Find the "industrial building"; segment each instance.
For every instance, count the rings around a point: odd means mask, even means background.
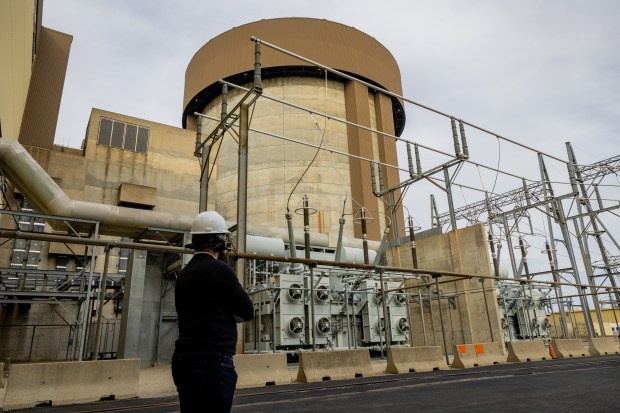
[[[571,308],[559,289],[563,286],[581,286],[575,260],[568,271],[550,257],[552,282],[533,282],[538,273],[529,270],[524,247],[515,249],[508,229],[499,241],[492,237],[497,228],[518,227],[526,207],[547,209],[563,218],[549,226],[566,224],[561,205],[564,194],[555,198],[543,176],[543,185],[526,185],[507,196],[488,196],[476,209],[487,216],[458,229],[457,220],[471,217],[472,205],[458,209],[452,204],[449,173],[469,161],[465,128],[475,126],[450,118],[455,151],[445,163],[422,168],[418,151],[425,149],[401,136],[405,125],[405,103],[397,61],[385,47],[366,33],[340,23],[310,18],[281,18],[248,23],[214,37],[198,50],[187,66],[181,128],[93,108],[81,149],[54,145],[55,129],[72,37],[41,26],[41,1],[11,1],[2,3],[2,16],[14,16],[2,28],[18,34],[1,48],[16,65],[0,74],[2,94],[0,158],[3,209],[0,215],[0,357],[19,362],[139,358],[143,367],[169,362],[176,337],[176,317],[173,292],[176,275],[191,253],[185,249],[192,217],[200,210],[218,210],[230,224],[238,257],[237,273],[254,300],[255,320],[245,325],[237,353],[266,353],[367,348],[380,353],[389,347],[437,346],[447,358],[459,344],[500,343],[503,352],[505,342],[568,337],[566,309]],[[402,198],[405,187],[438,174],[451,204],[449,213],[434,213],[434,227],[419,229],[403,213]],[[609,260],[595,268],[586,261],[587,285],[610,289],[607,303],[614,315],[618,304],[616,261]],[[602,325],[597,291],[588,299],[583,291],[575,296],[584,308],[585,337],[594,335],[593,313]],[[578,197],[577,182],[587,182],[592,171],[609,170],[599,166],[568,169]],[[511,277],[500,276],[497,248],[506,243],[511,259]],[[409,165],[399,167],[398,152],[407,149]],[[574,220],[599,213],[583,200],[589,215],[580,210]],[[576,277],[573,284],[560,279],[561,270]],[[618,169],[618,159],[610,158],[604,165]],[[311,41],[302,33],[316,33]],[[590,234],[600,238],[604,230]]]

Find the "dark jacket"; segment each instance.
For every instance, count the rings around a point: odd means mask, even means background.
[[[237,331],[235,315],[246,321],[251,320],[253,316],[253,305],[251,299],[240,283],[232,269],[225,262],[217,260],[207,253],[197,253],[179,274],[175,289],[175,303],[178,316],[179,337],[176,344],[176,350],[183,352],[198,352],[206,350],[216,350],[235,354],[237,337]]]

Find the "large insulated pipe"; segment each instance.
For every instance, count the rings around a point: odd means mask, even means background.
[[[137,235],[140,231],[136,230],[148,227],[156,227],[166,229],[185,230],[189,231],[193,217],[184,215],[144,210],[72,200],[62,190],[45,171],[16,140],[0,139],[0,166],[7,177],[32,204],[36,210],[40,213],[98,221],[101,223],[100,234],[124,236]]]

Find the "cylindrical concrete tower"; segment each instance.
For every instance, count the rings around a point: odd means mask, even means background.
[[[343,213],[348,215],[345,236],[362,238],[361,226],[355,223],[363,206],[372,219],[367,231],[369,239],[379,240],[386,225],[398,228],[402,237],[404,224],[402,209],[396,208],[396,225],[392,224],[393,215],[386,203],[373,195],[369,159],[392,165],[397,165],[396,145],[394,139],[271,100],[263,96],[274,97],[314,111],[398,136],[403,130],[405,118],[401,102],[360,83],[342,78],[295,58],[263,46],[261,52],[263,94],[252,109],[250,127],[279,137],[251,131],[249,137],[248,212],[247,223],[285,228],[285,213],[288,208],[292,213],[301,206],[303,195],[308,194],[310,206],[318,211],[311,218],[311,231],[326,233],[337,231],[339,219]],[[194,55],[186,70],[183,122],[184,128],[196,130],[194,111],[220,118],[223,86],[217,81],[224,79],[236,84],[252,87],[254,65],[254,44],[249,38],[253,36],[307,58],[398,94],[402,93],[399,68],[390,52],[373,38],[351,27],[324,20],[304,18],[281,18],[250,23],[226,32],[209,41]],[[209,183],[209,209],[215,209],[232,222],[236,220],[238,144],[231,136],[227,136],[212,149],[211,162],[215,164]],[[399,172],[393,168],[383,168],[383,181],[386,189],[399,183]],[[232,108],[245,92],[229,87],[228,109]],[[320,151],[316,157],[317,149],[293,141],[300,141],[329,148],[334,152]],[[217,123],[213,121],[203,121],[203,133],[210,133]],[[292,192],[303,174],[303,179]]]

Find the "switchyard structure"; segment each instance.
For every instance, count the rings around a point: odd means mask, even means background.
[[[169,361],[177,332],[173,293],[175,277],[192,253],[185,248],[192,216],[200,210],[214,209],[223,214],[232,228],[236,272],[253,298],[256,318],[245,325],[237,353],[268,353],[367,348],[381,353],[391,347],[438,346],[446,358],[460,344],[514,341],[609,335],[620,317],[618,279],[620,247],[615,237],[618,189],[607,181],[620,170],[619,156],[581,166],[570,143],[565,156],[543,152],[402,96],[399,69],[393,56],[379,42],[356,29],[326,20],[291,18],[253,22],[219,35],[198,51],[187,67],[181,129],[94,108],[81,150],[54,146],[53,126],[41,125],[35,140],[27,127],[12,137],[3,134],[0,149],[2,184],[0,291],[0,356],[19,361],[79,360],[103,358],[140,358],[143,366]],[[532,157],[536,176],[489,166],[476,152],[487,137],[517,147]],[[446,122],[430,145],[405,130],[405,110],[430,112]],[[428,181],[440,189],[430,193],[430,225],[421,228],[424,217],[403,211],[416,211],[421,197],[409,189]],[[474,184],[470,172],[491,171],[498,189],[518,181],[517,188],[503,193]],[[56,65],[65,52],[36,55],[35,66]],[[456,189],[474,192],[479,201],[458,207]],[[575,306],[583,312],[583,329],[573,327]],[[33,86],[26,99],[40,100],[43,93]],[[22,125],[30,125],[34,111],[24,113]],[[563,169],[551,177],[547,162]],[[317,33],[312,42],[302,33]],[[33,80],[46,72],[34,70]],[[446,205],[447,212],[439,213],[438,205]]]

